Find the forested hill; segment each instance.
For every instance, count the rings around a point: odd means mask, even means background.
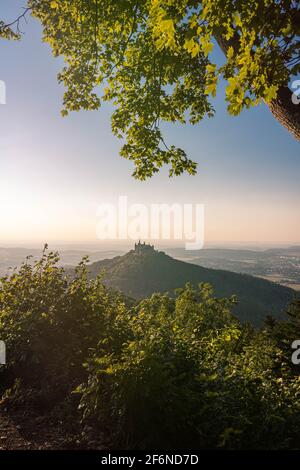
[[[293,290],[265,280],[248,275],[235,273],[228,271],[205,268],[174,259],[163,252],[157,251],[146,246],[145,250],[132,250],[123,256],[118,256],[112,259],[103,260],[89,265],[89,271],[92,278],[104,270],[104,281],[110,286],[121,291],[127,295],[138,299],[150,295],[155,292],[168,292],[172,293],[174,289],[184,286],[185,283],[190,282],[195,285],[201,282],[212,283],[217,297],[230,296],[234,294],[238,296],[238,303],[233,312],[243,321],[249,321],[256,326],[260,326],[267,315],[271,315],[275,318],[284,318],[284,310],[287,305],[296,294]]]

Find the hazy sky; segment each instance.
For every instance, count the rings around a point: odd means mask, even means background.
[[[96,207],[103,202],[117,202],[119,195],[128,195],[129,202],[156,203],[205,203],[205,242],[248,242],[267,243],[300,242],[300,146],[272,116],[264,105],[243,113],[238,117],[228,117],[223,100],[225,90],[220,89],[215,104],[217,117],[205,120],[195,127],[174,125],[165,127],[166,140],[183,147],[198,164],[198,176],[185,176],[169,179],[166,170],[146,182],[137,182],[130,176],[133,168],[131,163],[119,157],[118,150],[121,144],[112,134],[110,128],[111,107],[106,104],[98,112],[80,112],[63,119],[60,114],[63,90],[57,83],[56,76],[62,65],[61,59],[53,59],[49,46],[41,42],[41,31],[38,23],[29,17],[28,24],[21,24],[25,34],[20,42],[0,41],[1,62],[0,77],[7,84],[7,104],[0,107],[0,242],[53,241],[96,241]],[[0,16],[10,20],[17,17],[26,0],[0,0]]]

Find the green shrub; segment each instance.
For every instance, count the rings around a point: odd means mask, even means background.
[[[256,332],[248,326],[241,327],[230,311],[235,299],[214,299],[210,285],[202,285],[197,293],[189,284],[185,289],[178,291],[175,301],[163,295],[155,295],[141,302],[133,312],[117,317],[111,337],[99,344],[97,352],[87,365],[89,376],[88,381],[78,390],[82,393],[81,406],[85,418],[91,417],[111,432],[111,439],[115,448],[159,448],[163,449],[194,448],[275,448],[297,446],[299,426],[299,380],[277,375],[280,368],[280,351],[272,339],[264,332]],[[120,334],[127,329],[128,338],[120,340]]]
[[[290,361],[290,345],[299,331],[299,303],[295,302],[290,311],[291,321],[279,322],[269,319],[259,332],[248,325],[241,325],[231,313],[236,298],[216,299],[210,285],[202,283],[196,291],[190,284],[177,291],[175,297],[157,294],[140,302],[137,306],[126,306],[120,295],[105,288],[101,279],[89,280],[85,258],[78,266],[73,277],[68,279],[63,269],[58,267],[59,255],[45,251],[40,261],[33,264],[26,262],[10,276],[0,279],[0,338],[6,342],[8,365],[0,370],[1,387],[6,394],[36,407],[37,403],[44,412],[49,406],[76,420],[78,400],[82,418],[100,428],[114,448],[147,448],[178,449],[182,448],[287,449],[299,448],[300,416],[300,383],[299,370]]]
[[[58,253],[49,253],[45,250],[41,260],[31,265],[28,261],[10,276],[0,279],[0,338],[6,342],[8,366],[2,376],[2,383],[20,379],[23,384],[40,390],[46,401],[55,400],[79,384],[85,377],[83,363],[101,338],[105,336],[106,324],[110,322],[118,310],[122,311],[123,306],[118,296],[110,294],[105,288],[100,278],[88,281],[86,262],[85,258],[79,265],[72,280],[67,278],[63,269],[57,266],[59,259]]]

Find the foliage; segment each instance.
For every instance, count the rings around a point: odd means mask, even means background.
[[[142,302],[132,314],[116,318],[116,330],[110,339],[100,343],[94,358],[88,361],[89,380],[79,390],[82,394],[81,406],[85,417],[91,416],[111,431],[114,446],[118,448],[241,448],[292,448],[298,446],[300,377],[290,377],[281,366],[281,354],[273,340],[263,332],[256,333],[248,326],[241,327],[230,313],[233,299],[214,299],[210,285],[203,284],[198,291],[187,285],[185,289],[178,290],[175,301],[158,294]],[[125,342],[120,341],[119,334],[129,323],[131,332]]]
[[[60,257],[56,253],[44,251],[43,257],[32,265],[29,260],[10,276],[2,278],[0,282],[0,337],[6,344],[8,355],[8,369],[5,374],[13,379],[17,378],[34,387],[42,389],[44,395],[48,400],[73,388],[84,378],[84,370],[82,364],[105,332],[105,326],[118,311],[122,309],[122,303],[116,295],[112,297],[106,290],[99,277],[91,282],[87,280],[86,260],[84,259],[78,266],[73,280],[68,280],[62,268],[56,267]]]
[[[33,15],[42,23],[44,40],[49,43],[55,56],[63,56],[66,64],[59,76],[59,80],[65,87],[63,115],[82,109],[94,110],[99,108],[101,101],[110,101],[117,107],[112,117],[112,129],[115,135],[127,139],[121,151],[122,156],[134,161],[135,166],[134,177],[141,179],[151,176],[166,164],[170,166],[170,175],[177,175],[185,171],[194,174],[197,166],[187,156],[183,149],[165,144],[160,125],[162,122],[197,123],[206,116],[213,116],[214,112],[209,96],[215,97],[218,81],[221,76],[227,80],[226,97],[229,113],[236,115],[243,109],[257,104],[262,100],[271,104],[281,86],[287,86],[290,80],[299,73],[299,6],[296,0],[231,0],[180,0],[78,0],[71,2],[67,0],[28,0]],[[217,42],[226,54],[225,63],[216,64],[212,51]]]
[[[275,342],[280,349],[286,370],[292,375],[299,375],[299,366],[291,364],[291,346],[294,341],[300,339],[300,299],[295,299],[290,305],[287,310],[288,320],[286,321],[277,321],[270,317],[266,319],[265,326],[266,331]]]
[[[299,332],[299,304],[295,303],[291,308],[291,321],[279,322],[269,319],[260,331],[247,324],[242,326],[232,314],[235,298],[215,298],[210,284],[202,284],[196,289],[189,284],[177,290],[174,296],[155,294],[134,306],[125,306],[119,294],[107,290],[100,279],[89,280],[85,258],[77,267],[75,275],[68,279],[63,269],[57,266],[58,254],[45,252],[41,259],[33,264],[27,261],[9,276],[0,280],[0,337],[7,342],[8,365],[0,371],[2,387],[22,398],[30,396],[32,406],[38,403],[44,412],[52,406],[64,413],[67,409],[62,405],[67,402],[68,416],[77,419],[76,407],[80,399],[80,412],[84,421],[88,421],[105,435],[113,448],[217,448],[242,449],[299,448],[300,397],[300,382],[299,369],[292,365],[287,347]]]
[[[5,39],[16,39],[14,40],[20,39],[20,35],[13,30],[12,28],[7,26],[4,21],[0,20],[0,38]]]
[[[18,16],[15,20],[10,23],[6,23],[2,20],[0,20],[0,38],[5,39],[13,40],[17,40],[21,38],[22,31],[20,29],[20,24],[24,19],[26,22],[26,15],[30,9],[31,8],[25,8],[23,9],[23,13]]]

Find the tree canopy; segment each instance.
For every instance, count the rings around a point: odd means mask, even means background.
[[[202,0],[83,0],[28,0],[28,7],[43,26],[43,39],[50,44],[55,56],[62,56],[65,60],[65,66],[58,77],[65,87],[62,115],[82,109],[93,110],[98,109],[103,101],[110,101],[116,106],[112,118],[112,130],[115,135],[126,140],[120,155],[133,161],[135,165],[134,177],[141,179],[151,176],[165,164],[170,165],[170,175],[177,175],[185,171],[193,174],[196,170],[196,164],[190,160],[183,149],[165,143],[161,129],[161,122],[197,123],[206,116],[212,117],[215,113],[210,98],[215,96],[220,76],[227,81],[225,100],[230,114],[237,115],[243,110],[264,101],[274,116],[300,141],[300,109],[292,101],[292,93],[288,87],[291,80],[300,72],[299,47],[300,17],[299,2],[295,0]],[[0,35],[9,38],[19,38],[19,18],[12,25],[0,24]],[[213,63],[212,53],[214,47],[220,47],[224,53],[224,62],[220,64]]]

